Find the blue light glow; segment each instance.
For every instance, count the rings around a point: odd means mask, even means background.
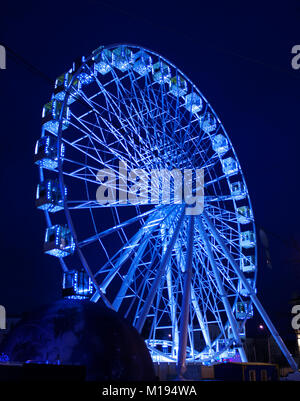
[[[243,272],[248,273],[254,272],[256,268],[255,263],[255,259],[254,255],[250,255],[252,256],[249,256],[242,258],[241,263],[241,268]]]
[[[209,133],[215,130],[217,126],[217,123],[215,118],[212,114],[208,112],[209,113],[205,113],[205,115],[201,116],[200,119],[202,129],[207,133]]]
[[[39,186],[37,187],[36,200],[36,205],[38,209],[45,210],[49,212],[54,213],[63,209],[63,198],[61,193],[59,184],[58,180],[47,180],[37,185]],[[65,186],[65,197],[67,194],[67,189]]]
[[[35,154],[34,159],[35,163],[41,167],[51,170],[55,170],[58,165],[58,161],[59,157],[64,158],[64,145],[61,143],[60,154],[58,152],[58,140],[54,136],[48,135],[43,136],[37,141],[35,149]]]
[[[185,360],[209,364],[225,360],[240,352],[239,341],[244,333],[244,325],[231,317],[238,313],[248,317],[236,301],[250,299],[240,281],[243,276],[252,278],[251,286],[255,287],[256,271],[255,228],[250,202],[242,171],[229,139],[212,107],[183,72],[154,52],[130,45],[115,45],[96,48],[91,56],[75,59],[71,69],[57,78],[51,101],[43,108],[42,135],[36,146],[35,163],[56,173],[40,170],[41,181],[37,187],[36,204],[38,208],[51,213],[61,210],[65,212],[54,215],[46,213],[47,227],[44,244],[44,253],[63,258],[75,252],[75,238],[79,253],[61,263],[63,268],[62,296],[69,299],[101,301],[127,316],[138,331],[151,324],[151,333],[146,342],[154,361],[172,362],[181,360],[184,335],[188,335],[185,351]],[[125,154],[130,153],[125,164],[148,169],[170,167],[186,169],[200,166],[207,169],[208,194],[204,212],[194,220],[196,227],[191,226],[191,221],[183,216],[183,205],[177,204],[151,209],[142,216],[138,205],[131,207],[127,221],[125,208],[115,207],[111,216],[110,205],[100,205],[93,199],[98,183],[97,167],[116,170],[118,162]],[[190,308],[189,323],[180,329],[183,312]],[[184,283],[187,269],[191,269],[191,280],[189,288]],[[187,230],[189,225],[195,238],[190,242]],[[174,199],[175,185],[170,184],[170,198]],[[67,202],[62,202],[67,193],[65,183],[69,189]],[[200,262],[204,274],[198,274]],[[62,112],[68,96],[68,107]],[[207,288],[203,293],[199,288]],[[65,194],[59,190],[64,187]]]
[[[70,71],[64,74],[63,74],[56,79],[55,83],[54,92],[53,94],[55,99],[61,102],[64,100],[66,94],[66,90],[71,82],[73,75]],[[68,98],[67,104],[69,105],[73,103],[78,97],[78,96],[77,92],[80,90],[81,86],[80,81],[77,79],[73,81],[72,86],[73,87],[69,88],[70,95]]]
[[[66,226],[56,225],[50,227],[46,229],[44,248],[45,253],[53,256],[60,257],[64,257],[74,253],[75,247],[74,240],[68,227]]]
[[[62,102],[54,98],[43,107],[42,116],[42,124],[43,128],[52,133],[56,135],[58,131],[60,114],[62,109]],[[64,112],[64,114],[62,122],[62,128],[63,130],[67,129],[69,125],[68,121],[70,116],[69,110],[68,106]]]
[[[104,49],[104,50],[97,53],[95,53],[94,58],[95,61],[94,68],[95,71],[100,73],[103,75],[107,74],[112,68],[111,66],[113,61],[112,60],[112,53],[109,49]]]
[[[212,138],[212,147],[214,151],[220,155],[222,155],[228,151],[229,147],[228,141],[226,137],[224,135],[220,134],[216,135]]]
[[[152,68],[152,58],[146,53],[142,51],[137,52],[134,57],[135,59],[135,61],[133,65],[133,70],[135,71],[142,76],[146,75]]]
[[[88,85],[94,81],[94,79],[95,79],[93,74],[89,72],[83,71],[78,75],[78,79],[79,79],[81,85]]]
[[[121,71],[123,72],[128,70],[131,66],[131,65],[134,61],[134,59],[133,54],[131,50],[124,46],[121,46],[113,50],[112,55],[112,64]]]
[[[93,293],[93,286],[92,281],[88,274],[83,270],[73,270],[68,272],[64,273],[63,280],[63,293],[64,297],[74,299],[85,299],[90,297]]]
[[[242,206],[237,208],[237,219],[239,223],[244,224],[248,224],[252,219],[252,213],[251,209],[247,206]]]
[[[173,94],[175,96],[184,96],[187,92],[187,84],[185,80],[181,77],[180,76],[176,76],[172,78],[171,78],[169,86],[170,86],[169,92]]]
[[[251,248],[255,247],[256,243],[255,236],[253,231],[246,231],[241,233],[241,246],[245,248]]]
[[[0,356],[0,362],[5,363],[5,362],[9,362],[9,358],[8,355],[7,355],[3,353],[1,353]]]
[[[247,291],[243,285],[244,284],[240,281],[239,280],[238,286],[238,290],[240,294],[244,297],[248,297],[249,295],[248,291]],[[247,280],[250,286],[253,288],[255,283],[254,284],[254,280],[251,278],[247,278]],[[253,290],[256,292],[256,289]]]
[[[246,192],[245,187],[243,182],[239,181],[238,181],[230,184],[230,192],[233,199],[238,200],[244,199],[246,196]]]
[[[236,318],[242,320],[246,318],[247,317],[248,319],[252,317],[253,317],[253,306],[251,302],[249,301],[245,301],[243,302],[238,302],[237,301],[235,315],[236,313]]]

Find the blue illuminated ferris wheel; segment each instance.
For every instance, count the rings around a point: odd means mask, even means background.
[[[35,163],[39,166],[40,176],[36,197],[37,208],[44,210],[47,224],[44,247],[45,253],[58,257],[63,270],[63,293],[65,297],[85,299],[104,303],[124,316],[143,334],[154,361],[174,361],[182,368],[190,361],[210,364],[239,354],[242,361],[247,360],[243,345],[246,321],[253,316],[254,304],[293,368],[295,363],[256,296],[257,257],[254,218],[246,184],[236,153],[224,128],[213,109],[198,89],[178,68],[158,54],[136,46],[126,45],[114,45],[97,48],[91,56],[74,62],[70,70],[57,78],[51,100],[43,108],[41,138],[36,142]],[[158,201],[155,205],[144,202],[131,203],[118,199],[106,204],[100,204],[95,197],[100,183],[97,174],[102,169],[117,172],[121,160],[130,171],[142,169],[150,174],[153,170],[204,169],[204,211],[199,215],[187,215],[185,203]],[[125,198],[129,187],[122,187]]]

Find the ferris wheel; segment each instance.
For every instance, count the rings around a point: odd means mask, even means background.
[[[57,78],[51,100],[43,108],[41,137],[36,143],[35,162],[39,167],[40,177],[36,197],[36,206],[44,211],[47,224],[44,247],[45,253],[58,257],[63,271],[63,296],[101,302],[123,315],[143,335],[154,361],[174,361],[183,369],[188,361],[210,364],[239,355],[242,361],[248,361],[243,346],[246,322],[253,316],[254,304],[292,367],[296,369],[295,363],[256,296],[257,259],[255,226],[251,204],[245,180],[235,151],[222,123],[203,95],[182,71],[157,53],[133,45],[114,45],[97,48],[89,57],[74,62],[70,70]],[[188,213],[188,203],[176,201],[169,172],[196,171],[203,170],[204,207],[201,213],[195,215]],[[150,176],[154,172],[165,172],[156,181],[155,202],[143,191],[150,183],[141,176],[141,172]],[[96,194],[101,186],[109,201],[100,202]],[[170,187],[168,202],[159,194]]]

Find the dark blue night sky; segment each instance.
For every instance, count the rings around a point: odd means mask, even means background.
[[[51,81],[70,67],[76,57],[88,54],[102,44],[129,43],[140,45],[160,53],[181,69],[197,85],[219,116],[231,138],[245,175],[253,205],[256,222],[269,233],[273,270],[268,269],[261,254],[258,278],[258,295],[275,324],[284,334],[290,332],[291,306],[288,300],[299,293],[300,263],[299,202],[299,160],[300,136],[298,119],[299,107],[300,70],[293,70],[291,66],[291,48],[300,42],[300,1],[262,2],[163,1],[110,1],[86,0],[82,1],[20,2],[5,2],[1,5],[0,42],[7,47],[7,69],[0,72],[1,148],[1,254],[0,303],[7,307],[7,314],[18,314],[58,299],[61,294],[61,272],[59,264],[53,257],[44,255],[42,250],[45,224],[43,213],[35,209],[34,200],[39,171],[33,163],[34,144],[40,135],[41,114],[42,106],[50,99],[52,87]],[[23,62],[21,58],[32,64],[41,74]]]

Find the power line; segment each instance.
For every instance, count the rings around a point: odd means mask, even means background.
[[[229,55],[257,65],[259,65],[275,70],[275,71],[284,73],[300,81],[300,76],[295,74],[293,71],[285,69],[277,65],[268,63],[262,60],[251,57],[246,56],[233,51],[227,49],[221,48],[211,43],[209,43],[207,37],[203,40],[196,39],[192,37],[181,31],[179,35],[189,41],[199,45],[204,46],[221,54],[225,55]],[[165,26],[161,26],[146,18],[142,17],[136,17],[129,12],[121,8],[114,5],[101,0],[98,0],[95,2],[100,3],[108,8],[117,10],[118,11],[125,16],[133,18],[138,21],[145,23],[153,28],[170,33],[177,36],[178,34],[178,30]]]
[[[54,80],[38,68],[32,64],[28,61],[22,56],[5,44],[3,44],[3,45],[7,51],[9,56],[10,56],[16,61],[27,67],[29,71],[38,76],[48,83],[49,84],[53,85],[54,84]]]

